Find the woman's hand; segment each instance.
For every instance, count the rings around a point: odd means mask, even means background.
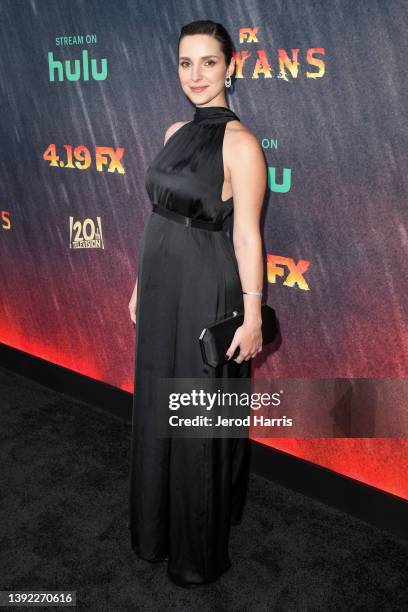
[[[132,295],[128,305],[131,320],[136,326],[136,311],[137,291],[137,285],[138,279],[136,279],[136,281],[134,289],[132,293]]]
[[[227,357],[231,357],[239,345],[240,351],[234,361],[241,364],[243,360],[247,361],[257,355],[262,349],[262,322],[250,323],[244,323],[244,324],[237,328],[232,341],[227,351]]]

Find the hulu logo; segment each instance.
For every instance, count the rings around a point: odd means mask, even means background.
[[[91,59],[89,68],[88,50],[82,50],[82,63],[80,59],[61,61],[54,59],[53,52],[48,52],[49,80],[54,83],[55,79],[55,72],[57,75],[57,80],[61,82],[65,80],[65,78],[69,81],[77,81],[81,79],[87,82],[90,78],[89,72],[91,72],[91,78],[98,81],[105,80],[107,76],[107,58],[102,58],[100,62],[101,66],[100,71],[97,70],[97,59]]]

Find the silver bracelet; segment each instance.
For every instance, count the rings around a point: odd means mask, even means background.
[[[243,294],[256,295],[262,296],[263,294],[263,292],[261,291],[242,291]]]

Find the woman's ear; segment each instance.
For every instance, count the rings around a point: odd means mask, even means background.
[[[232,58],[229,65],[228,70],[229,76],[233,77],[231,76],[234,74],[235,68],[235,58]]]

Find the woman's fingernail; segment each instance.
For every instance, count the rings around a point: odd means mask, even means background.
[[[228,361],[229,359],[230,358],[228,354],[225,354],[225,357]]]

